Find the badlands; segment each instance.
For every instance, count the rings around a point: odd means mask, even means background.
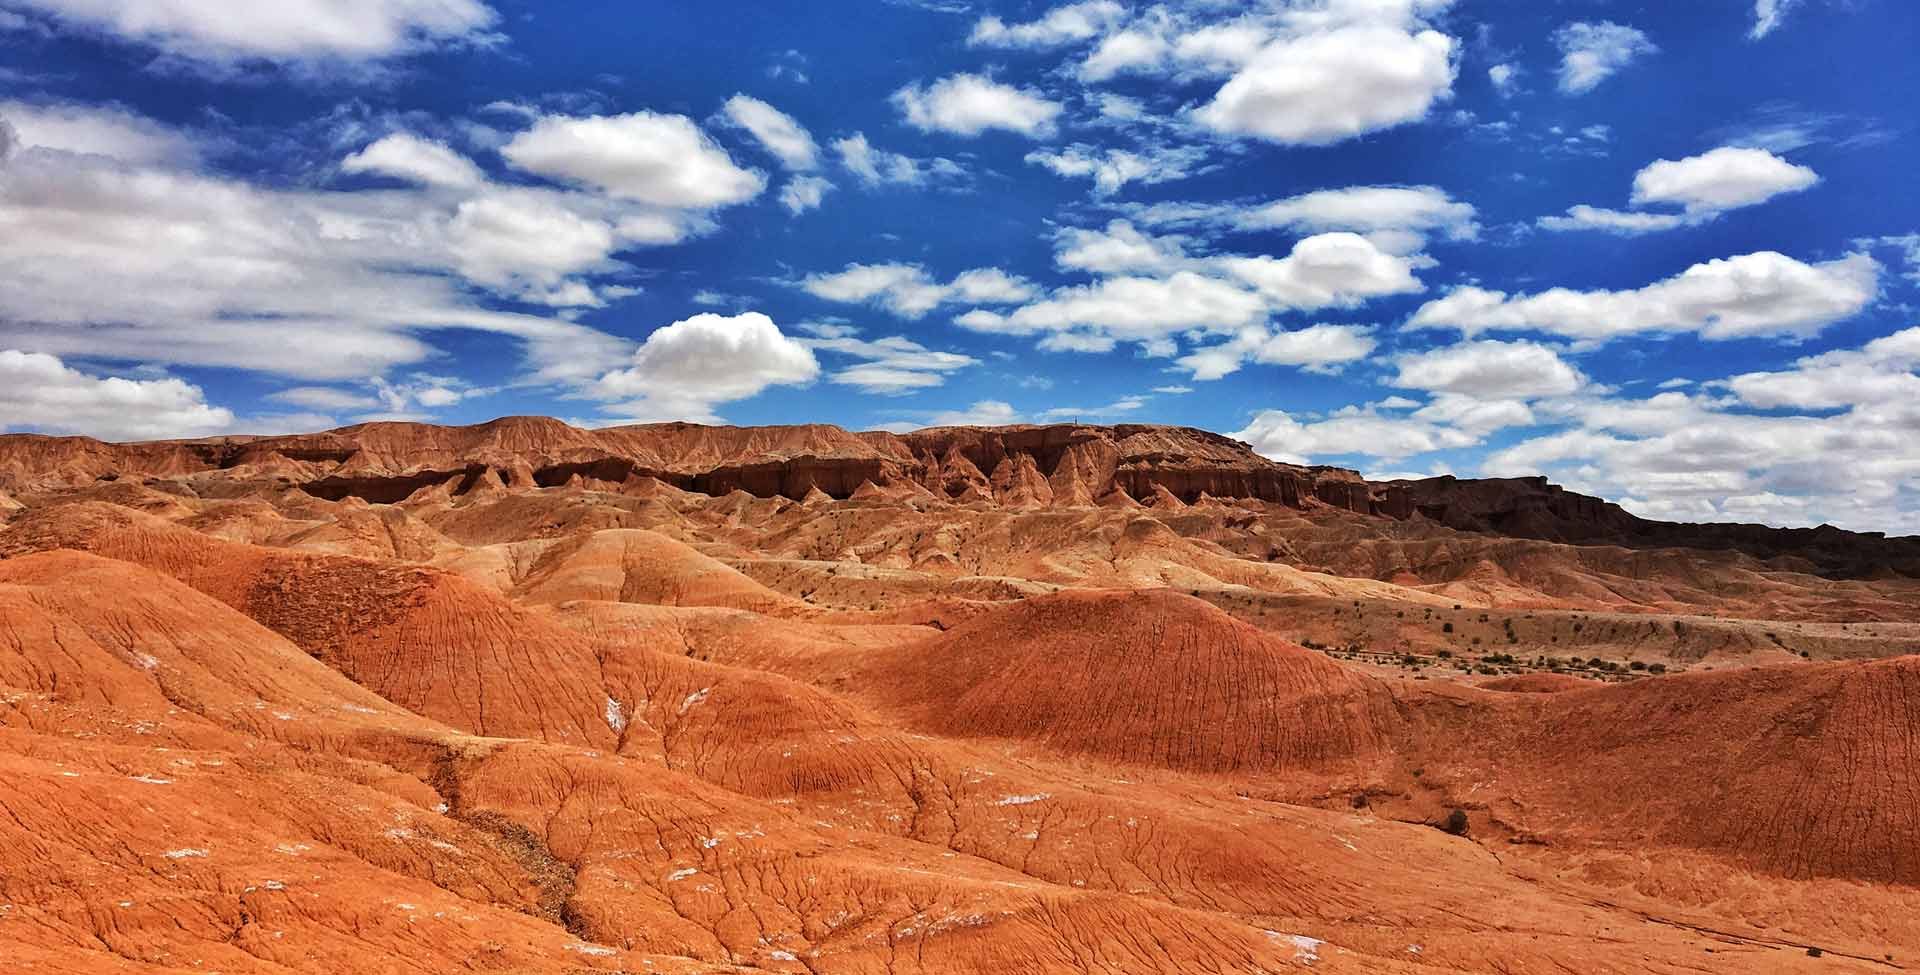
[[[1274,464],[1227,437],[1168,427],[1031,426],[856,434],[832,427],[722,428],[677,424],[581,430],[547,418],[509,418],[467,428],[381,422],[311,435],[124,444],[22,434],[0,440],[0,971],[55,973],[1101,973],[1658,973],[1887,972],[1920,968],[1920,608],[1920,542],[1838,530],[1654,523],[1536,479],[1367,482],[1351,471]]]

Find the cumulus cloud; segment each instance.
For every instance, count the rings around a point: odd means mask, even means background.
[[[196,0],[12,0],[14,7],[40,14],[63,26],[157,48],[178,57],[227,67],[254,60],[284,63],[327,61],[365,61],[392,57],[447,43],[481,41],[498,16],[480,0],[288,0],[241,6]]]
[[[1489,67],[1487,72],[1489,81],[1502,97],[1510,97],[1517,92],[1522,69],[1517,65],[1510,63],[1500,63]]]
[[[1268,313],[1268,304],[1258,293],[1231,282],[1191,271],[1179,271],[1162,278],[1109,277],[1094,284],[1057,289],[1042,300],[1003,315],[978,309],[956,318],[956,323],[974,331],[1018,335],[1049,333],[1047,348],[1062,350],[1106,351],[1117,341],[1152,341],[1190,330],[1222,330],[1260,323]]]
[[[532,302],[557,305],[598,304],[590,289],[573,279],[575,275],[608,267],[617,239],[614,227],[604,220],[576,212],[550,193],[503,188],[459,202],[447,227],[447,243],[458,272],[471,281]]]
[[[132,167],[104,157],[39,150],[17,154],[0,174],[0,220],[14,230],[0,236],[0,262],[9,268],[9,286],[0,290],[0,342],[30,351],[196,365],[225,366],[315,379],[358,378],[429,357],[433,351],[417,335],[433,329],[474,328],[524,339],[537,373],[554,379],[621,349],[625,342],[569,322],[478,308],[455,277],[465,257],[453,227],[453,202],[411,190],[362,194],[262,190],[240,182],[173,169]]]
[[[1104,230],[1065,229],[1056,235],[1056,262],[1064,268],[1089,270],[1106,276],[1091,284],[1058,288],[1045,297],[1006,313],[975,309],[954,319],[963,328],[988,333],[1041,337],[1040,348],[1052,351],[1105,352],[1121,342],[1136,342],[1148,356],[1176,355],[1176,336],[1198,342],[1208,336],[1231,336],[1228,344],[1199,351],[1186,368],[1223,375],[1254,351],[1252,331],[1281,311],[1356,306],[1374,297],[1421,290],[1414,259],[1387,253],[1363,237],[1349,233],[1320,234],[1300,240],[1286,257],[1230,255],[1189,257],[1180,238],[1146,236],[1126,221],[1114,221]]]
[[[940,131],[972,138],[994,128],[1033,137],[1050,135],[1063,106],[1032,89],[1017,88],[977,74],[962,73],[942,78],[927,86],[912,84],[895,91],[892,100],[908,124],[927,132]]]
[[[1554,34],[1554,41],[1563,56],[1558,71],[1559,89],[1566,94],[1584,94],[1641,57],[1659,53],[1659,49],[1641,30],[1609,21],[1596,22],[1576,22],[1565,25]]]
[[[1210,225],[1242,230],[1285,229],[1307,234],[1349,230],[1366,235],[1377,245],[1400,254],[1420,249],[1430,235],[1440,235],[1451,240],[1474,240],[1480,231],[1475,208],[1471,204],[1453,199],[1445,190],[1429,185],[1406,186],[1355,186],[1314,191],[1270,202],[1241,204],[1163,203],[1131,210],[1136,219],[1157,226]]]
[[[1177,365],[1198,381],[1216,380],[1237,371],[1248,361],[1262,364],[1300,367],[1317,372],[1330,372],[1345,364],[1366,359],[1378,346],[1372,326],[1318,324],[1295,330],[1272,332],[1263,327],[1244,328],[1228,342],[1201,348],[1177,360]]]
[[[1456,71],[1453,38],[1432,29],[1415,31],[1400,27],[1363,25],[1284,38],[1273,42],[1228,81],[1194,116],[1202,125],[1222,133],[1248,135],[1283,144],[1324,145],[1423,118],[1435,102],[1449,95]]]
[[[1171,235],[1151,235],[1140,232],[1130,221],[1117,219],[1108,223],[1104,229],[1060,228],[1055,235],[1055,263],[1062,269],[1086,271],[1101,274],[1115,274],[1141,272],[1160,273],[1194,265],[1185,250],[1185,238]]]
[[[138,379],[93,376],[67,366],[56,356],[0,349],[0,419],[0,429],[55,434],[80,434],[118,441],[201,436],[231,431],[237,419],[229,410],[208,404],[201,388],[176,378]]]
[[[963,272],[945,284],[936,281],[919,265],[894,263],[890,264],[852,264],[839,273],[809,275],[799,285],[815,297],[843,303],[872,303],[903,317],[918,318],[945,303],[1001,304],[1025,301],[1034,294],[1031,284],[997,269],[983,268]]]
[[[1114,0],[1087,0],[1058,7],[1035,21],[1010,25],[997,16],[986,16],[976,22],[968,41],[973,46],[1035,50],[1056,47],[1086,41],[1102,34],[1127,18],[1127,8]]]
[[[780,195],[780,202],[791,214],[798,215],[821,206],[827,193],[835,188],[832,182],[824,178],[816,176],[794,176],[783,186]]]
[[[1799,359],[1790,370],[1744,373],[1728,380],[1726,385],[1744,404],[1763,409],[1795,408],[1805,410],[1822,410],[1852,407],[1920,403],[1920,377],[1914,374],[1920,367],[1920,326],[1872,340],[1858,349],[1842,349]]]
[[[1469,335],[1485,331],[1541,331],[1579,339],[1600,340],[1643,332],[1695,332],[1711,340],[1767,335],[1808,335],[1861,311],[1877,296],[1880,266],[1866,254],[1856,254],[1812,266],[1776,252],[1760,252],[1696,264],[1679,275],[1632,291],[1581,291],[1559,288],[1532,295],[1516,295],[1475,287],[1461,287],[1417,310],[1408,325],[1414,328],[1456,328]]]
[[[354,174],[374,173],[418,184],[468,189],[477,187],[487,181],[478,166],[445,144],[406,133],[396,133],[384,137],[342,160],[341,171]]]
[[[1570,207],[1564,216],[1545,216],[1536,223],[1543,229],[1554,231],[1598,230],[1628,236],[1662,231],[1711,221],[1729,210],[1760,204],[1780,195],[1805,190],[1820,181],[1813,169],[1793,164],[1762,148],[1722,147],[1697,156],[1676,160],[1658,160],[1641,169],[1635,176],[1631,202],[1636,206],[1676,205],[1682,212],[1625,211],[1581,205]]]
[[[741,203],[758,195],[766,187],[763,175],[737,166],[724,150],[685,116],[639,112],[615,116],[552,116],[540,118],[531,128],[515,136],[500,153],[520,170],[592,188],[613,197],[667,208],[710,209]]]
[[[1533,342],[1470,342],[1397,357],[1393,386],[1428,393],[1426,404],[1399,396],[1361,406],[1344,407],[1324,417],[1304,417],[1281,410],[1262,411],[1246,429],[1234,434],[1268,457],[1296,463],[1342,457],[1364,457],[1394,461],[1419,454],[1477,446],[1497,430],[1538,425],[1537,404],[1569,399],[1589,388],[1585,377],[1551,349]]]
[[[725,118],[751,135],[789,170],[810,171],[818,167],[818,148],[811,134],[794,119],[765,102],[743,94],[735,94],[724,105],[722,111]]]
[[[1634,205],[1669,204],[1682,206],[1688,215],[1714,214],[1741,207],[1756,205],[1783,194],[1805,190],[1820,181],[1813,169],[1790,163],[1760,148],[1720,147],[1702,155],[1676,160],[1659,160],[1642,169],[1635,177],[1632,198]]]
[[[1274,307],[1311,310],[1333,306],[1353,307],[1373,297],[1422,291],[1424,286],[1414,277],[1412,260],[1386,252],[1366,238],[1346,231],[1321,234],[1299,240],[1286,258],[1260,257],[1230,257],[1217,259],[1219,266],[1229,274],[1255,287]]]
[[[755,311],[732,316],[703,313],[657,329],[634,351],[626,367],[607,372],[585,390],[588,396],[604,401],[602,411],[638,422],[679,421],[722,423],[715,410],[720,404],[746,399],[777,385],[805,385],[819,377],[820,364],[806,344],[785,335],[769,317]]]
[[[1751,380],[1741,400],[1700,393],[1661,392],[1646,399],[1578,397],[1542,406],[1551,424],[1562,429],[1525,439],[1486,458],[1481,472],[1495,476],[1544,473],[1575,490],[1616,499],[1627,509],[1647,517],[1696,521],[1757,521],[1794,526],[1836,521],[1854,528],[1911,532],[1920,527],[1920,461],[1906,448],[1919,421],[1909,396],[1897,396],[1900,351],[1885,347],[1843,350],[1826,362],[1804,362],[1792,372],[1806,372],[1803,381]],[[1818,376],[1823,369],[1872,368],[1876,376],[1857,395],[1840,392],[1836,376]],[[1831,414],[1741,412],[1745,396],[1791,408],[1840,408]],[[1894,347],[1915,341],[1901,332],[1887,338]]]
[[[483,296],[555,307],[597,306],[635,292],[618,250],[674,242],[713,226],[708,211],[757,187],[759,177],[736,168],[684,118],[640,115],[607,119],[539,118],[506,158],[512,164],[581,183],[580,190],[529,180],[498,184],[449,144],[403,131],[360,142],[343,154],[341,173],[389,176],[402,185],[372,189],[266,188],[202,171],[198,139],[118,109],[33,106],[7,114],[26,118],[28,136],[0,164],[0,262],[8,268],[8,287],[0,290],[0,346],[52,356],[233,368],[315,382],[370,383],[440,355],[430,339],[449,328],[490,332],[515,341],[526,356],[520,381],[578,388],[627,359],[634,344],[569,319],[502,310]],[[411,409],[449,403],[455,387],[442,385],[407,396]],[[590,150],[575,156],[561,151],[568,138]],[[666,141],[633,148],[639,134]]]
[[[1311,192],[1253,208],[1240,215],[1239,224],[1250,229],[1283,228],[1304,232],[1353,231],[1369,235],[1376,243],[1391,249],[1417,249],[1429,234],[1438,233],[1451,240],[1473,240],[1479,233],[1474,206],[1451,198],[1445,191],[1433,186],[1360,186]]]
[[[1300,418],[1284,410],[1265,410],[1257,414],[1246,427],[1228,435],[1251,445],[1259,454],[1284,463],[1307,464],[1316,462],[1315,458],[1358,456],[1394,460],[1445,449],[1475,446],[1480,439],[1460,430],[1408,417],[1383,415],[1371,409],[1349,408],[1322,419]]]
[[[1585,377],[1550,348],[1533,342],[1477,341],[1400,357],[1394,386],[1482,399],[1530,399],[1571,394],[1585,385]]]

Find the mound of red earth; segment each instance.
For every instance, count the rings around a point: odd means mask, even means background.
[[[1840,531],[1657,524],[1536,480],[1367,483],[1354,472],[1271,463],[1225,437],[1167,426],[947,428],[905,434],[673,424],[587,430],[536,417],[468,427],[376,423],[311,435],[137,444],[0,436],[0,967],[9,972],[295,972],[1270,973],[1870,972],[1920,964],[1920,633],[1919,543]]]
[[[1173,770],[1220,773],[1289,770],[1376,759],[1395,737],[1400,720],[1388,685],[1232,618],[1206,602],[1164,589],[1133,592],[1067,592],[1028,599],[887,656],[861,678],[859,691],[900,713],[913,726],[950,737],[1027,739],[1070,752]]]

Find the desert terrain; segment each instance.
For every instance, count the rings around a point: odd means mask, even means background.
[[[1217,434],[1171,427],[1066,425],[855,433],[828,426],[576,428],[548,418],[508,418],[469,428],[380,422],[309,435],[122,444],[21,434],[0,440],[0,970],[66,973],[1158,973],[1623,973],[1888,972],[1920,965],[1920,540],[1812,529],[1656,523],[1535,479],[1368,482],[1349,470],[1276,464]]]

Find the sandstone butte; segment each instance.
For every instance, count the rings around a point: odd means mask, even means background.
[[[672,424],[584,431],[550,419],[510,418],[467,428],[378,423],[311,435],[129,444],[15,435],[0,442],[0,971],[75,973],[1236,973],[1650,973],[1891,972],[1920,968],[1920,656],[1920,541],[1838,531],[1656,523],[1535,479],[1368,482],[1351,471],[1275,464],[1216,434],[1155,426],[948,428],[898,435],[813,426],[743,429]]]

